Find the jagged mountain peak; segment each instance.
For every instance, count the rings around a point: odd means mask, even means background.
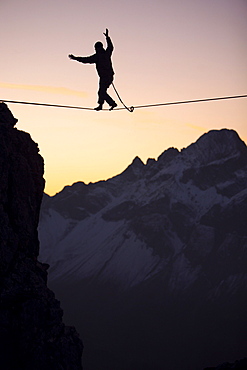
[[[172,147],[170,148],[169,148],[162,153],[158,158],[159,163],[160,162],[163,162],[167,164],[168,163],[172,160],[179,154],[179,150],[173,147]]]
[[[136,156],[132,162],[131,165],[137,168],[137,167],[139,168],[143,166],[144,164],[141,159],[137,156]]]
[[[136,171],[137,173],[141,170],[142,170],[145,165],[141,159],[137,156],[133,159],[132,163],[122,172],[125,173],[126,171],[130,171],[130,170],[135,173]]]
[[[236,131],[227,129],[222,129],[220,130],[212,130],[207,133],[203,134],[197,141],[186,148],[182,150],[183,157],[192,162],[196,165],[201,165],[212,162],[220,160],[223,158],[227,158],[237,156],[246,153],[246,145],[240,138]]]
[[[143,174],[143,171],[145,167],[145,165],[142,161],[138,156],[136,156],[130,165],[119,175],[115,176],[115,179],[120,177],[121,175],[121,180],[131,182]]]
[[[148,158],[146,166],[139,157],[135,157],[131,164],[119,175],[114,178],[121,178],[121,181],[125,180],[134,181],[138,178],[148,177],[148,178],[152,177],[159,172],[162,168],[166,168],[172,164],[176,171],[176,166],[182,170],[182,167],[186,168],[191,167],[198,167],[208,165],[211,163],[223,160],[226,161],[232,158],[246,155],[247,151],[246,145],[240,138],[236,131],[227,129],[223,129],[219,130],[212,130],[204,134],[195,142],[180,151],[173,147],[171,147],[164,151],[156,160],[152,158]]]

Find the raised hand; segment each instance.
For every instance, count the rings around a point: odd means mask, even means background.
[[[109,32],[107,28],[105,33],[103,33],[105,36],[106,37],[110,36],[108,35],[108,31]]]

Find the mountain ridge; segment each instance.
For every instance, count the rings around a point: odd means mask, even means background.
[[[51,264],[49,275],[50,285],[60,294],[69,319],[71,318],[71,299],[89,321],[81,321],[78,310],[79,328],[88,338],[93,337],[92,348],[104,348],[104,354],[110,349],[111,355],[105,356],[101,369],[163,369],[164,365],[175,370],[186,368],[200,369],[212,364],[244,357],[244,345],[246,338],[241,328],[246,326],[244,297],[246,289],[246,262],[247,234],[245,223],[247,212],[246,192],[247,184],[247,147],[234,130],[211,130],[202,136],[194,143],[180,151],[174,148],[167,149],[156,159],[149,159],[145,165],[137,156],[122,173],[108,180],[86,185],[80,182],[74,184],[55,196],[46,199],[42,209],[39,230],[41,249],[40,259]],[[100,365],[87,349],[85,362],[90,370]],[[112,329],[110,333],[100,320],[98,316]],[[163,353],[162,348],[167,345],[170,353]],[[106,335],[108,344],[102,345]],[[218,352],[214,351],[217,344]]]

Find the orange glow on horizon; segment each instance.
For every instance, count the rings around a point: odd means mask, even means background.
[[[0,88],[6,89],[21,90],[33,91],[45,93],[56,94],[60,94],[68,96],[76,96],[82,98],[84,98],[88,96],[87,92],[73,90],[68,88],[63,87],[49,86],[30,85],[7,83],[0,82]]]

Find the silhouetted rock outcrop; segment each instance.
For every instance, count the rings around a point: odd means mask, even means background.
[[[217,366],[218,367],[208,367],[203,370],[226,370],[230,369],[239,370],[246,370],[247,368],[247,358],[243,358],[245,359],[238,360],[233,363],[231,363],[227,362]]]
[[[52,291],[47,288],[46,282],[48,265],[38,262],[39,244],[37,230],[40,207],[44,189],[43,168],[43,161],[36,143],[34,143],[29,134],[12,128],[17,121],[4,103],[0,103],[0,258],[0,360],[1,368],[5,370],[48,370],[77,370],[81,369],[82,344],[74,328],[65,326],[62,320],[63,312]]]

